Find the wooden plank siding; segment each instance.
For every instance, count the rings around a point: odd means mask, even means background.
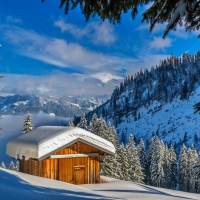
[[[100,183],[100,154],[104,154],[100,150],[83,143],[84,142],[76,142],[76,143],[53,154],[54,155],[72,154],[91,153],[98,153],[97,156],[82,157],[66,158],[51,158],[49,157],[43,160],[31,159],[27,160],[23,157],[20,161],[20,172],[51,179],[58,180],[74,184],[85,184]]]

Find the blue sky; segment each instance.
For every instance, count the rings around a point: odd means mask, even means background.
[[[159,64],[159,61],[172,55],[181,56],[183,52],[196,53],[199,49],[200,41],[197,37],[197,33],[185,33],[184,29],[180,26],[175,32],[171,32],[163,41],[162,36],[166,24],[157,25],[152,33],[149,32],[147,23],[141,23],[141,12],[147,8],[147,6],[140,9],[140,13],[133,22],[130,12],[123,14],[121,24],[111,24],[107,21],[103,22],[97,17],[91,18],[87,23],[79,8],[78,10],[70,11],[68,15],[64,15],[64,10],[59,8],[59,1],[46,0],[44,4],[39,0],[35,1],[19,0],[21,1],[10,0],[9,3],[2,1],[0,9],[0,44],[2,44],[0,51],[0,72],[4,77],[1,81],[0,87],[1,95],[18,93],[23,94],[29,94],[53,96],[110,94],[118,81],[111,80],[114,78],[119,80],[140,70],[146,68],[150,69],[154,65]]]

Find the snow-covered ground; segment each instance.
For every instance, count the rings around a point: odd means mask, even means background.
[[[87,184],[78,186],[67,183],[62,182],[44,178],[34,176],[0,168],[0,200],[7,200],[44,200],[46,199],[51,200],[71,200],[94,199],[101,199],[105,200],[110,199],[115,200],[119,199],[130,200],[167,200],[179,200],[183,199],[200,200],[200,194],[195,194],[165,189],[157,188],[119,180],[103,177],[106,183],[98,184]]]
[[[43,178],[38,177],[13,171],[9,170],[1,169],[0,167],[0,200],[71,200],[94,199],[101,199],[105,200],[114,198],[108,198],[105,196],[100,195],[86,188],[81,187],[59,181]]]

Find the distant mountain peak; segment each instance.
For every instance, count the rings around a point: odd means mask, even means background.
[[[109,99],[109,95],[97,96],[70,96],[58,98],[49,97],[45,97],[30,95],[22,95],[16,94],[12,96],[10,96],[0,97],[0,113],[5,115],[8,114],[16,114],[14,115],[22,114],[26,113],[28,111],[32,113],[38,113],[42,112],[50,114],[53,113],[57,116],[72,118],[73,118],[75,114],[77,116],[81,116],[82,113],[86,113],[90,111],[91,111],[105,102]]]

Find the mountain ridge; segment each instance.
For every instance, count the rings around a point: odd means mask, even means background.
[[[6,115],[10,114],[13,115],[17,115],[26,113],[28,111],[32,113],[37,113],[41,112],[48,113],[53,113],[57,116],[67,117],[70,118],[74,117],[74,115],[81,115],[82,113],[86,113],[92,110],[103,103],[108,100],[109,96],[108,95],[98,96],[68,96],[57,98],[49,97],[45,97],[30,95],[22,95],[16,94],[12,96],[6,96],[4,97],[0,96],[0,114]]]
[[[200,51],[195,55],[190,55],[185,53],[182,57],[178,57],[172,56],[160,62],[159,66],[153,67],[149,70],[146,69],[136,73],[135,76],[129,76],[120,83],[120,86],[115,88],[109,100],[86,115],[87,120],[90,121],[94,113],[103,117],[105,121],[114,124],[119,137],[120,142],[127,143],[130,134],[134,134],[136,141],[141,138],[145,139],[147,143],[153,135],[158,135],[163,140],[169,144],[171,143],[174,145],[180,144],[186,141],[190,145],[196,143],[197,149],[200,149],[200,139],[198,123],[200,119],[200,114],[194,114],[194,110],[193,106],[199,101],[200,91]]]

